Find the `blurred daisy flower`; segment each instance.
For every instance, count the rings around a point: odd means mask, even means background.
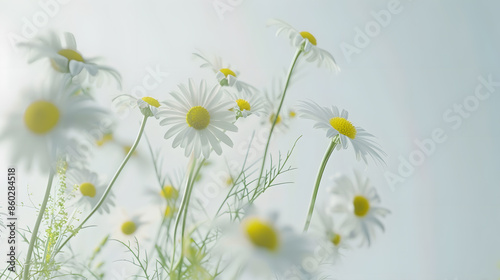
[[[144,116],[149,117],[153,116],[157,119],[159,118],[158,114],[159,110],[158,110],[161,105],[159,101],[152,97],[147,96],[147,97],[138,98],[128,94],[124,94],[118,96],[113,99],[118,107],[138,108]]]
[[[233,261],[237,261],[235,267],[242,267],[244,271],[247,271],[260,279],[265,276],[284,274],[291,266],[300,266],[303,258],[313,251],[313,243],[307,237],[295,233],[289,228],[277,226],[276,215],[265,217],[249,213],[244,217],[239,225],[232,224],[225,234],[220,243],[223,253],[230,253],[229,258]]]
[[[225,131],[231,131],[235,132],[239,129],[234,125],[234,113],[229,110],[233,105],[224,99],[220,91],[220,86],[216,86],[209,90],[206,88],[206,84],[203,80],[197,87],[191,79],[187,85],[179,85],[180,92],[172,92],[171,94],[174,99],[165,106],[168,108],[161,110],[158,114],[164,118],[160,121],[160,125],[172,125],[166,133],[164,137],[167,139],[175,136],[172,146],[175,148],[179,146],[185,149],[185,156],[189,156],[193,153],[195,157],[199,157],[202,153],[204,158],[208,158],[212,149],[219,155],[223,152],[219,141],[231,147],[234,145],[231,139],[226,135]]]
[[[101,75],[108,75],[115,79],[120,87],[121,81],[121,75],[114,69],[107,66],[96,64],[99,58],[84,58],[80,52],[78,51],[76,41],[73,34],[67,32],[63,33],[64,44],[61,37],[54,32],[49,32],[47,37],[42,37],[28,43],[20,43],[19,46],[29,48],[32,53],[29,63],[45,58],[49,58],[52,68],[59,72],[69,76],[73,82],[80,84],[87,80],[87,78],[92,79]]]
[[[320,222],[316,229],[320,236],[322,247],[327,249],[328,254],[328,259],[330,259],[331,263],[335,263],[341,256],[341,251],[350,249],[349,240],[353,238],[352,232],[344,226],[340,226],[339,223],[334,223],[334,217],[325,210],[327,209],[317,211],[319,218]]]
[[[289,38],[291,45],[302,50],[304,53],[305,57],[308,62],[317,62],[318,67],[325,66],[329,69],[336,71],[340,71],[334,58],[330,53],[323,49],[317,47],[317,41],[315,37],[309,32],[305,31],[300,32],[287,23],[281,20],[276,19],[272,19],[268,21],[268,26],[276,26],[278,29],[275,36],[277,36],[283,33]]]
[[[340,113],[337,107],[333,106],[330,108],[321,106],[314,102],[310,101],[311,102],[301,102],[299,112],[303,118],[310,119],[316,121],[315,128],[325,129],[327,132],[326,136],[329,138],[339,137],[341,145],[337,145],[337,149],[344,148],[345,150],[348,146],[349,141],[354,149],[358,161],[361,157],[367,164],[367,156],[369,156],[375,161],[383,164],[384,162],[382,157],[386,155],[376,143],[371,139],[375,137],[360,127],[356,127],[348,120],[348,112],[344,110]]]
[[[372,187],[368,179],[355,172],[355,181],[351,181],[351,179],[345,175],[340,175],[335,178],[335,184],[332,193],[340,197],[342,201],[333,205],[333,211],[346,215],[345,226],[353,231],[354,235],[362,237],[362,244],[366,242],[370,245],[375,233],[375,228],[378,227],[383,231],[384,227],[380,219],[386,216],[390,211],[384,208],[378,206],[380,199],[375,188]]]
[[[86,169],[77,168],[79,169],[70,169],[67,176],[68,182],[68,191],[75,195],[76,200],[75,204],[87,210],[91,210],[96,206],[106,190],[106,184],[99,178],[97,174]],[[98,209],[98,213],[109,213],[111,208],[115,205],[113,201],[114,199],[114,195],[111,191]]]
[[[257,91],[256,88],[247,83],[244,82],[239,79],[239,72],[235,70],[229,65],[224,63],[220,57],[215,56],[211,59],[200,53],[193,53],[194,57],[202,61],[201,68],[208,68],[212,70],[215,74],[217,80],[221,86],[226,86],[233,87],[238,90],[236,91],[243,92],[250,95]]]
[[[11,140],[13,145],[12,151],[14,160],[23,161],[29,165],[34,164],[45,169],[48,165],[54,168],[58,157],[71,157],[70,161],[80,159],[85,156],[85,148],[82,143],[93,142],[93,133],[99,130],[102,119],[107,116],[107,112],[98,106],[94,100],[82,95],[78,95],[78,88],[61,83],[52,83],[49,88],[32,90],[28,95],[21,99],[23,103],[14,110],[7,120],[7,125],[0,134],[0,140]]]
[[[119,240],[124,242],[133,240],[136,238],[140,241],[145,241],[149,239],[146,223],[139,214],[133,215],[129,215],[125,210],[121,209],[117,214],[113,215],[112,219],[115,224],[115,238]]]

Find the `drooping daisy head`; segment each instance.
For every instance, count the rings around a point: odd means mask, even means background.
[[[303,51],[305,55],[307,61],[312,62],[316,62],[318,67],[324,66],[332,70],[336,71],[340,71],[334,58],[330,53],[325,50],[318,47],[318,42],[315,36],[311,32],[307,31],[299,31],[297,30],[287,23],[281,20],[276,19],[272,19],[268,21],[268,26],[276,26],[278,29],[276,33],[276,37],[283,32],[289,38],[291,45]]]
[[[93,209],[98,203],[105,191],[107,186],[99,177],[96,173],[83,168],[70,168],[67,175],[67,189],[75,198],[75,206],[86,211]],[[115,206],[114,199],[114,195],[111,191],[99,208],[97,213],[109,213],[111,208]]]
[[[307,254],[313,251],[312,240],[302,235],[294,233],[290,228],[279,226],[276,220],[276,215],[265,216],[249,213],[237,224],[233,224],[223,231],[223,236],[220,242],[220,248],[226,253],[231,255],[236,267],[242,267],[244,272],[252,274],[260,279],[270,275],[283,275],[291,266],[300,266],[303,259]]]
[[[312,101],[301,102],[299,112],[302,117],[316,121],[314,127],[326,130],[326,136],[329,138],[333,138],[338,137],[341,145],[337,145],[337,150],[341,147],[345,149],[348,147],[348,143],[351,143],[358,160],[361,158],[367,163],[367,156],[369,156],[375,161],[384,165],[383,157],[386,155],[376,143],[373,139],[374,137],[362,128],[354,125],[348,120],[348,112],[344,110],[340,113],[337,107],[333,106],[331,108],[323,107]]]
[[[199,66],[202,68],[209,68],[215,73],[215,77],[221,86],[226,87],[230,87],[234,88],[239,92],[243,92],[250,95],[255,92],[256,92],[256,88],[247,83],[243,82],[239,77],[239,72],[233,68],[228,64],[225,64],[220,57],[216,56],[209,58],[205,55],[201,53],[193,53],[193,56],[198,60],[203,63]]]
[[[335,202],[333,206],[334,211],[345,215],[346,220],[344,224],[347,228],[351,229],[356,236],[360,236],[362,240],[362,244],[366,242],[369,246],[375,233],[375,228],[379,228],[383,231],[384,227],[380,219],[386,216],[390,211],[379,206],[380,199],[375,188],[371,185],[369,180],[355,171],[354,181],[345,175],[337,175],[332,192],[342,200],[339,202]]]
[[[94,100],[82,95],[78,95],[78,88],[55,80],[49,87],[33,89],[21,100],[21,104],[15,108],[8,119],[7,125],[0,135],[0,140],[11,140],[13,161],[23,161],[29,165],[34,164],[44,169],[49,166],[54,168],[57,158],[62,158],[70,160],[84,160],[88,149],[85,145],[95,141],[94,136],[100,133],[102,121],[108,117],[108,112],[97,106]]]
[[[127,94],[116,96],[113,100],[117,106],[121,109],[120,107],[134,108],[138,108],[143,115],[147,117],[151,117],[153,116],[158,119],[159,118],[158,114],[161,104],[155,97],[146,96],[138,98]]]
[[[120,87],[121,81],[121,76],[117,71],[110,67],[97,64],[98,59],[84,57],[77,48],[76,41],[73,34],[66,32],[61,37],[54,32],[50,32],[44,37],[38,38],[28,43],[20,43],[19,46],[28,48],[31,52],[30,63],[43,58],[48,58],[51,66],[55,71],[61,73],[70,78],[75,83],[80,84],[84,82],[88,79],[92,80],[100,75],[106,76],[110,76],[116,80]],[[99,84],[102,81],[98,80]]]
[[[220,91],[220,86],[216,86],[211,89],[207,89],[204,80],[198,86],[190,79],[188,85],[179,85],[180,92],[171,92],[173,98],[158,114],[164,118],[160,121],[160,125],[169,125],[171,126],[164,136],[167,139],[175,136],[172,145],[175,148],[179,146],[185,149],[185,156],[193,155],[198,158],[201,154],[208,159],[212,148],[219,156],[222,152],[220,142],[232,147],[233,143],[230,138],[226,135],[226,131],[231,131],[235,132],[239,129],[234,125],[234,113],[229,110],[232,106],[231,101],[226,100]]]

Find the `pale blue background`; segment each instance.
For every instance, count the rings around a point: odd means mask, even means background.
[[[115,67],[123,74],[125,91],[141,84],[148,67],[158,67],[170,75],[151,94],[161,99],[179,83],[190,77],[209,77],[208,72],[198,70],[190,55],[196,49],[221,55],[242,73],[241,78],[261,88],[269,85],[271,78],[288,66],[293,52],[286,39],[274,37],[274,29],[265,27],[269,18],[283,19],[300,30],[308,30],[317,37],[318,46],[332,52],[343,72],[335,75],[306,64],[301,71],[305,75],[290,88],[287,105],[309,98],[323,104],[332,104],[349,110],[352,122],[374,134],[389,155],[387,171],[397,172],[400,156],[407,158],[416,147],[413,141],[430,137],[433,129],[442,128],[448,137],[415,172],[392,190],[383,176],[386,169],[370,164],[366,169],[382,198],[382,204],[393,212],[384,222],[387,233],[378,235],[372,247],[347,252],[342,262],[335,267],[334,279],[394,280],[399,279],[457,279],[462,280],[497,279],[500,275],[500,217],[498,171],[500,167],[499,126],[500,86],[455,130],[443,118],[444,112],[474,93],[480,75],[500,82],[500,23],[497,18],[500,7],[497,1],[450,1],[411,0],[400,1],[400,13],[392,15],[391,22],[349,61],[341,49],[342,43],[353,44],[357,27],[362,29],[374,19],[371,13],[386,9],[389,1],[219,1],[236,5],[219,17],[211,0],[167,1],[72,1],[59,5],[60,10],[38,29],[41,35],[50,28],[74,33],[81,49],[89,56],[103,56],[107,64]],[[323,131],[312,130],[310,121],[294,120],[287,131],[274,138],[273,151],[286,151],[295,138],[303,134],[292,162],[299,170],[291,178],[296,184],[274,189],[261,198],[259,205],[266,209],[280,211],[282,222],[300,229],[305,216],[317,167],[327,145]],[[28,67],[22,53],[15,51],[9,40],[12,33],[21,34],[25,18],[30,19],[42,9],[36,1],[21,3],[3,0],[0,4],[0,85],[2,122],[22,88],[36,85],[42,64]],[[140,145],[145,157],[132,163],[117,195],[122,206],[128,208],[137,207],[140,184],[145,182],[134,171],[145,176],[151,169],[141,169],[141,160],[147,162],[146,146]],[[321,195],[326,195],[330,176],[337,172],[351,172],[354,166],[364,171],[365,165],[352,160],[353,152],[349,150],[334,155],[327,169]],[[179,151],[169,152],[170,142],[162,139],[165,129],[151,122],[147,132],[157,147],[164,146],[170,169],[182,168],[186,162]],[[118,132],[123,141],[133,141],[139,117],[133,113],[125,119]],[[39,198],[46,179],[25,171],[19,178]],[[252,132],[240,126],[240,135],[231,135],[237,144]],[[111,174],[116,163],[99,162],[103,174]],[[102,100],[109,100],[116,92],[102,91]],[[31,225],[29,208],[22,219]],[[10,163],[2,155],[1,171]],[[98,243],[89,233],[89,242]],[[230,158],[242,159],[240,153]]]

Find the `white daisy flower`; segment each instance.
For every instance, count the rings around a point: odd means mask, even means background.
[[[166,109],[161,110],[158,114],[165,118],[160,121],[160,125],[173,125],[166,133],[164,137],[167,139],[175,136],[172,146],[175,148],[179,146],[185,149],[185,157],[193,153],[195,157],[199,157],[202,153],[205,158],[208,158],[212,149],[219,155],[223,152],[219,141],[231,147],[234,144],[224,131],[231,131],[235,132],[239,129],[234,125],[234,113],[229,110],[233,105],[229,102],[224,100],[218,85],[208,91],[203,80],[198,87],[189,79],[189,85],[179,85],[180,92],[172,92],[171,94],[174,99],[166,105]]]
[[[348,116],[348,112],[344,110],[340,113],[337,107],[333,106],[331,108],[323,107],[314,102],[310,101],[301,103],[299,112],[302,117],[316,121],[314,127],[324,129],[327,131],[326,136],[329,138],[339,137],[341,145],[337,145],[337,149],[344,148],[345,150],[348,146],[349,141],[354,149],[358,161],[361,157],[367,164],[367,156],[369,156],[375,161],[383,164],[384,162],[382,157],[386,155],[376,143],[371,139],[375,137],[360,127],[355,127],[351,122],[347,120]]]
[[[98,203],[105,192],[107,186],[98,176],[97,174],[86,169],[77,168],[79,169],[70,169],[67,176],[68,180],[68,191],[75,195],[75,204],[82,207],[87,210],[93,209]],[[99,208],[97,213],[109,213],[111,208],[115,205],[114,201],[114,195],[111,191],[107,197]]]
[[[133,215],[129,215],[124,209],[120,209],[116,214],[112,215],[113,223],[115,223],[115,232],[113,235],[113,237],[123,242],[135,241],[136,237],[139,241],[147,241],[149,238],[147,227],[147,223],[145,222],[141,215],[137,214]]]
[[[380,219],[391,212],[384,208],[378,206],[380,199],[375,188],[372,187],[368,179],[355,172],[355,182],[351,181],[347,176],[343,175],[338,176],[335,180],[335,185],[332,192],[342,198],[342,203],[335,203],[333,207],[334,211],[346,215],[345,226],[353,231],[354,235],[362,237],[362,245],[366,241],[369,246],[375,233],[375,228],[378,227],[383,231],[384,227]]]
[[[228,92],[231,98],[235,102],[234,105],[233,110],[236,114],[236,119],[241,117],[245,118],[253,114],[254,115],[259,116],[264,113],[265,108],[263,103],[261,99],[261,96],[256,93],[252,94],[247,94],[244,92]]]
[[[118,107],[122,106],[132,108],[139,108],[141,112],[144,116],[149,117],[153,116],[157,119],[159,118],[158,114],[159,110],[158,109],[161,105],[159,101],[152,97],[147,96],[140,98],[138,98],[128,94],[124,94],[118,96],[113,99]]]
[[[216,74],[215,76],[217,80],[221,86],[227,86],[236,88],[239,92],[243,91],[247,94],[251,94],[257,91],[257,89],[249,84],[244,82],[239,79],[239,72],[233,69],[229,64],[225,64],[220,57],[214,55],[212,59],[207,58],[205,55],[197,53],[193,53],[193,57],[200,59],[203,63],[199,66],[202,68],[208,68],[212,70]]]
[[[292,46],[302,49],[304,52],[305,57],[308,62],[317,62],[318,67],[325,66],[330,69],[336,71],[340,71],[340,70],[334,58],[330,53],[323,49],[317,47],[317,41],[315,37],[309,32],[305,31],[300,32],[287,23],[281,20],[276,19],[272,19],[268,21],[268,26],[277,26],[278,30],[277,29],[276,36],[278,36],[281,32],[285,33],[288,37]]]
[[[73,34],[66,32],[64,34],[64,43],[62,42],[62,38],[54,32],[49,32],[47,37],[42,37],[37,39],[32,42],[24,43],[20,43],[19,46],[29,48],[32,53],[32,57],[29,59],[29,63],[36,61],[43,58],[49,58],[53,69],[71,78],[74,83],[81,84],[89,78],[91,80],[101,74],[110,76],[116,80],[120,87],[121,81],[121,75],[114,69],[107,66],[96,64],[99,59],[97,58],[84,58],[80,52],[78,51],[76,41]]]
[[[320,219],[320,226],[314,227],[319,234],[321,242],[320,242],[329,254],[326,259],[329,259],[330,263],[335,263],[341,256],[341,252],[350,249],[349,240],[353,238],[352,232],[344,226],[340,226],[339,223],[334,223],[334,217],[326,211],[327,209],[318,210],[317,212]]]
[[[80,160],[85,156],[85,147],[80,144],[92,141],[92,137],[100,128],[101,121],[108,113],[104,110],[96,106],[95,101],[87,97],[78,94],[77,86],[70,86],[60,83],[53,83],[50,88],[32,90],[22,101],[22,105],[15,109],[9,117],[5,129],[0,134],[0,140],[12,140],[13,144],[12,154],[14,161],[24,161],[30,166],[34,164],[44,169],[48,166],[54,168],[58,158],[63,157],[69,161]]]
[[[305,236],[294,233],[290,228],[277,226],[276,215],[268,217],[263,217],[259,215],[249,213],[244,217],[239,225],[231,224],[231,228],[225,231],[220,243],[220,253],[227,254],[230,261],[235,261],[235,267],[242,267],[244,271],[253,274],[260,279],[266,276],[273,275],[281,275],[287,272],[291,267],[295,266],[300,267],[303,258],[313,252],[313,242]]]

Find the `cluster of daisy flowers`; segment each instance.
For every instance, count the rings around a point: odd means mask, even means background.
[[[189,79],[160,98],[148,96],[134,96],[125,92],[112,99],[117,108],[132,108],[143,116],[135,142],[125,148],[125,157],[111,178],[93,172],[90,163],[94,149],[114,140],[113,133],[103,126],[103,121],[113,119],[113,112],[104,108],[85,90],[89,86],[101,86],[106,78],[112,77],[121,91],[121,76],[116,70],[82,54],[72,33],[65,33],[60,36],[53,32],[32,42],[19,44],[30,54],[29,62],[44,61],[51,75],[47,85],[26,91],[19,109],[13,111],[0,138],[12,142],[12,158],[47,173],[49,178],[37,220],[30,237],[22,272],[17,277],[23,279],[33,279],[33,274],[61,275],[54,261],[57,254],[65,252],[64,248],[92,223],[94,214],[111,216],[114,230],[111,234],[129,250],[144,277],[149,279],[214,279],[219,276],[238,278],[247,274],[256,279],[279,278],[313,279],[319,273],[304,266],[304,261],[317,251],[316,246],[328,248],[327,259],[337,259],[341,251],[349,249],[356,238],[366,245],[372,242],[377,228],[384,229],[381,219],[390,212],[381,206],[378,194],[367,178],[356,172],[353,180],[343,175],[337,178],[331,191],[332,201],[330,207],[319,207],[316,203],[323,173],[333,152],[344,149],[353,149],[356,159],[383,164],[385,155],[370,133],[349,121],[347,110],[340,110],[335,106],[325,107],[313,101],[304,101],[292,107],[285,100],[298,63],[309,62],[336,72],[340,70],[332,55],[318,46],[318,40],[309,32],[297,30],[281,20],[270,20],[269,25],[278,27],[277,35],[285,34],[296,52],[285,78],[265,93],[246,81],[242,73],[218,57],[197,52],[192,55],[199,66],[214,75],[208,80]],[[324,130],[329,143],[314,184],[311,179],[312,197],[303,233],[278,223],[278,213],[262,214],[253,202],[274,184],[285,168],[281,160],[266,165],[269,145],[273,135],[297,117],[313,120],[315,128]],[[174,148],[182,150],[189,163],[182,176],[167,177],[159,165],[161,158],[150,151],[158,186],[146,188],[152,207],[160,210],[157,219],[149,219],[151,211],[121,211],[120,215],[111,215],[121,206],[114,190],[115,183],[143,137],[146,125],[149,120],[156,121],[164,128],[163,138]],[[228,191],[216,214],[210,213],[195,199],[196,187],[212,154],[221,155],[235,145],[232,138],[238,131],[238,125],[247,118],[259,118],[269,132],[263,156],[260,160],[230,177]],[[75,207],[78,218],[58,223],[68,227],[46,237],[45,248],[41,247],[40,240],[45,240],[40,227],[41,221],[58,220],[47,213],[67,216],[66,209]],[[140,243],[153,242],[153,250],[145,253],[147,257],[157,259],[156,269],[142,264]],[[66,202],[47,209],[47,201],[56,201],[51,191],[53,187],[58,189]],[[108,241],[107,236],[91,257],[90,264]],[[312,220],[320,221],[312,232],[307,231]],[[156,234],[152,233],[152,224],[158,225]],[[149,278],[148,273],[157,276]]]

